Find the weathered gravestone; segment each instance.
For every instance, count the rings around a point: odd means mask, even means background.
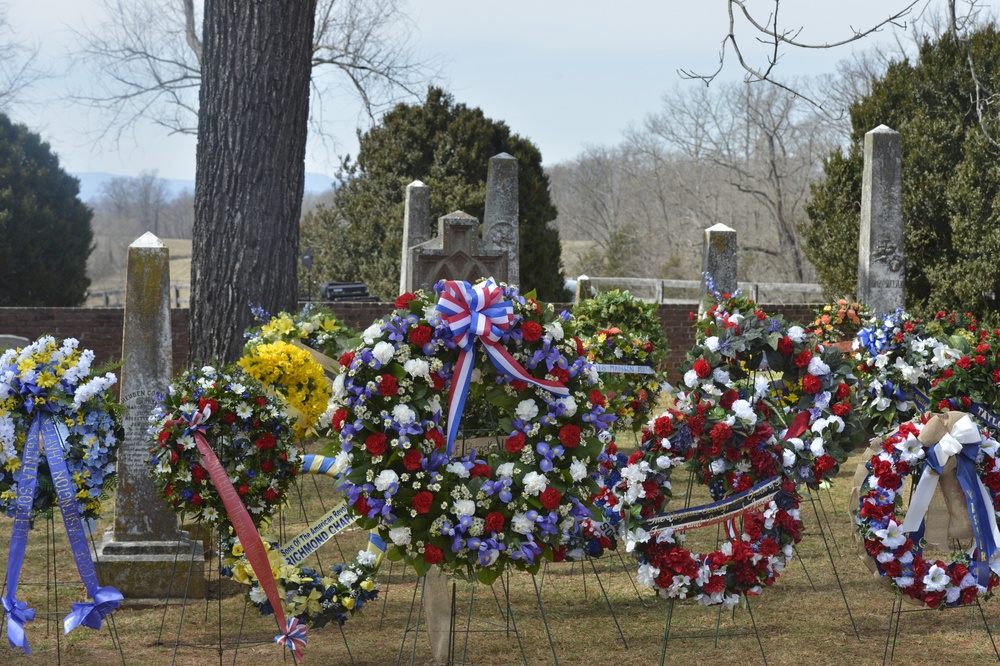
[[[736,231],[725,225],[720,223],[707,228],[704,233],[702,272],[710,275],[718,292],[733,294],[737,289],[737,264],[738,244]],[[703,282],[702,289],[702,295],[707,294],[707,283]]]
[[[901,151],[899,134],[883,124],[865,134],[858,270],[858,300],[868,305],[878,316],[905,307],[904,286],[905,288],[901,170]]]
[[[484,276],[516,285],[519,278],[518,239],[517,160],[505,153],[490,158],[482,238],[479,231],[480,220],[461,211],[454,212],[438,219],[438,236],[430,238],[428,186],[416,180],[407,187],[402,254],[401,291],[414,291],[421,288],[430,288],[441,279],[475,281]]]
[[[204,596],[204,557],[201,543],[189,540],[187,533],[179,530],[177,518],[157,494],[149,472],[148,418],[157,392],[165,389],[171,380],[172,366],[168,250],[156,236],[147,232],[129,247],[127,259],[123,337],[123,365],[121,369],[121,402],[127,411],[124,420],[125,436],[118,453],[118,481],[113,528],[96,547],[102,583],[116,587],[129,599]]]
[[[462,280],[474,283],[481,278],[489,277],[512,284],[519,282],[519,247],[518,165],[515,157],[502,153],[489,160],[482,238],[479,229],[479,220],[459,210],[438,219],[438,236],[430,238],[429,188],[418,180],[407,186],[404,218],[400,292],[413,292],[421,288],[429,289],[440,280]],[[422,595],[434,663],[447,663],[452,630],[452,601],[447,578],[438,567],[432,567],[425,578]],[[459,447],[457,452],[476,443],[470,441]]]
[[[18,349],[23,348],[29,345],[32,342],[26,338],[16,335],[0,334],[0,350],[11,349]]]

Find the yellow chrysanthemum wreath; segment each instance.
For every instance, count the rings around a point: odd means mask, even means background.
[[[326,410],[331,393],[322,368],[307,350],[280,340],[248,346],[239,364],[245,371],[266,386],[270,387],[281,395],[298,418],[294,428],[297,438],[302,439],[312,433],[315,424]]]

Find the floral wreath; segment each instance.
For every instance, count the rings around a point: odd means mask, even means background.
[[[272,315],[259,306],[251,306],[251,311],[256,322],[261,324],[244,333],[249,345],[261,343],[286,342],[298,342],[333,358],[338,356],[352,347],[357,335],[353,330],[343,325],[329,308],[309,303],[296,313],[280,312],[276,315]]]
[[[813,334],[817,336],[823,343],[833,343],[849,341],[853,340],[857,333],[874,315],[868,306],[857,301],[850,301],[846,298],[839,298],[835,302],[826,304],[814,311],[815,317],[809,328]]]
[[[296,618],[307,626],[320,627],[334,621],[342,626],[349,615],[361,610],[364,604],[378,597],[378,584],[375,578],[382,559],[384,545],[378,538],[371,538],[367,549],[359,552],[351,563],[335,565],[329,577],[308,567],[290,564],[275,541],[262,537],[262,545],[266,552],[282,603],[286,617]],[[263,616],[274,612],[245,554],[242,545],[237,538],[224,556],[221,574],[250,587],[248,598],[259,610]],[[301,472],[333,476],[339,473],[334,460],[322,456],[306,455]]]
[[[599,373],[603,366],[633,366],[650,370],[649,374],[634,372],[609,372],[600,374],[608,403],[608,410],[620,419],[615,426],[622,425],[638,430],[647,419],[656,402],[660,388],[659,379],[653,367],[653,343],[626,333],[616,325],[598,332],[595,336],[582,339],[588,361],[596,365]]]
[[[216,368],[204,365],[199,371],[185,372],[171,384],[156,405],[150,418],[152,442],[150,453],[151,474],[158,490],[173,510],[197,521],[204,521],[214,527],[225,527],[228,523],[223,503],[209,476],[190,429],[190,418],[207,409],[210,416],[199,424],[206,429],[206,439],[230,477],[241,500],[257,525],[269,518],[284,500],[287,490],[300,466],[298,452],[294,446],[291,422],[275,398],[267,395],[254,379],[235,367]]]
[[[859,466],[855,482],[855,501],[852,505],[863,558],[872,570],[895,591],[930,607],[967,605],[990,597],[1000,579],[995,572],[1000,569],[997,555],[990,556],[980,541],[968,552],[953,553],[951,562],[924,558],[924,514],[940,475],[940,484],[947,478],[941,473],[949,458],[955,457],[961,489],[957,489],[959,503],[982,515],[969,525],[980,524],[988,542],[999,543],[995,512],[1000,506],[1000,465],[998,459],[1000,443],[982,433],[962,412],[946,414],[926,414],[922,419],[904,423],[882,440],[873,442],[868,459]],[[908,512],[901,512],[902,486],[907,474],[919,483],[911,497]],[[975,501],[967,503],[961,496],[966,487]]]
[[[342,371],[334,383],[334,401],[340,403],[330,422],[339,439],[338,467],[345,474],[341,487],[363,528],[375,530],[388,544],[387,558],[405,560],[422,574],[432,565],[490,583],[508,566],[537,572],[542,557],[553,559],[564,550],[562,534],[577,532],[590,511],[586,503],[597,487],[590,477],[603,444],[597,437],[613,420],[582,347],[573,337],[574,318],[519,294],[516,288],[486,280],[474,286],[459,282],[438,282],[433,293],[403,294],[396,302],[397,310],[363,332],[364,344],[341,357]],[[497,446],[452,452],[463,412],[490,404],[501,436]]]
[[[78,340],[68,338],[60,342],[50,336],[44,336],[22,349],[9,349],[0,356],[0,509],[9,516],[14,515],[23,452],[29,427],[36,414],[43,412],[50,413],[67,432],[66,463],[75,485],[77,506],[81,517],[85,519],[100,517],[102,492],[112,483],[116,473],[117,447],[123,435],[115,399],[108,390],[117,381],[114,373],[93,376],[90,369],[95,355],[91,350],[78,350]],[[36,514],[51,510],[57,500],[48,462],[43,455],[39,464],[32,512]]]

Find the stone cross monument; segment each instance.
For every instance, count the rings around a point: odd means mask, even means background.
[[[156,236],[148,232],[129,246],[127,259],[123,339],[123,365],[121,369],[121,402],[127,411],[124,420],[125,436],[118,453],[118,484],[113,528],[96,547],[102,584],[116,586],[127,599],[204,596],[204,560],[201,543],[188,540],[187,534],[179,529],[177,518],[157,495],[149,471],[148,419],[157,392],[165,390],[171,379],[172,367],[168,250]],[[190,586],[184,595],[190,571]]]
[[[868,306],[878,315],[886,314],[905,306],[904,235],[902,207],[901,160],[900,135],[883,124],[865,134],[864,162],[861,209],[858,272],[858,300]]]

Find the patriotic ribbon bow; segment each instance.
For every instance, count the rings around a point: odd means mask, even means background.
[[[474,350],[476,338],[481,341],[487,354],[497,369],[512,377],[543,388],[557,395],[566,396],[570,391],[560,382],[533,378],[499,342],[503,333],[509,330],[514,321],[512,302],[503,300],[503,290],[490,278],[473,286],[464,281],[447,281],[436,307],[461,351],[453,375],[448,404],[449,409],[446,453],[450,456],[453,448],[468,395],[475,358]]]
[[[287,621],[285,632],[275,637],[274,640],[277,644],[288,647],[297,663],[302,661],[303,656],[302,651],[306,644],[306,628],[304,624],[300,622],[298,618],[294,617]]]
[[[20,649],[30,655],[31,651],[26,638],[24,627],[26,623],[34,620],[36,610],[28,608],[26,603],[6,596],[2,600],[3,608],[7,616],[7,635],[11,648]]]
[[[73,603],[71,614],[64,619],[64,630],[66,634],[81,624],[95,630],[100,630],[104,617],[120,607],[123,596],[114,586],[103,586],[95,593],[93,602]]]

